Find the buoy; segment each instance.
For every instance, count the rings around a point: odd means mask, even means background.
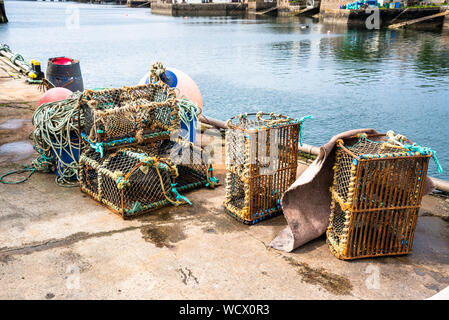
[[[162,75],[161,80],[171,87],[173,88],[177,88],[177,98],[181,99],[183,98],[187,98],[199,107],[199,111],[198,115],[201,114],[203,107],[203,102],[201,93],[199,88],[193,79],[185,73],[177,69],[173,68],[166,68],[166,72]],[[139,84],[147,84],[151,81],[149,79],[150,73],[149,71],[139,82]]]
[[[60,87],[56,87],[50,89],[44,93],[41,97],[39,101],[39,105],[41,105],[44,103],[53,102],[63,100],[68,98],[72,93],[73,92],[65,88]]]
[[[161,80],[169,86],[176,89],[175,91],[178,99],[187,99],[194,103],[198,108],[198,112],[195,118],[192,118],[189,124],[187,124],[181,121],[181,130],[185,130],[185,134],[181,134],[190,141],[195,143],[196,130],[191,128],[197,128],[197,124],[196,122],[199,118],[202,112],[203,106],[202,96],[199,88],[192,78],[185,73],[175,68],[166,68],[166,71],[161,76]],[[150,78],[151,70],[139,81],[139,85],[150,83]]]

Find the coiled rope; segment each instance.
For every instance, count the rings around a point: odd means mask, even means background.
[[[77,106],[80,92],[71,95],[68,99],[56,102],[51,102],[43,104],[37,108],[32,117],[32,122],[35,128],[32,134],[33,146],[34,150],[40,154],[32,163],[31,166],[26,166],[22,169],[10,172],[0,177],[0,182],[7,184],[15,184],[27,181],[35,171],[48,172],[56,171],[58,174],[55,180],[58,185],[69,187],[78,186],[78,163],[76,160],[79,153],[79,145],[74,143],[74,137],[78,135],[78,110]],[[21,180],[15,181],[4,181],[3,178],[10,175],[23,173],[30,171],[28,176]],[[66,161],[70,159],[73,161]]]
[[[0,47],[0,51],[2,51],[11,55],[12,56],[8,59],[15,65],[18,65],[23,67],[25,68],[26,66],[27,70],[26,72],[27,74],[32,70],[32,66],[27,62],[25,60],[22,55],[18,54],[14,54],[10,49],[10,47],[6,44],[1,44]]]
[[[196,131],[197,127],[198,117],[198,106],[188,99],[184,98],[182,99],[178,99],[178,104],[177,104],[179,109],[178,113],[180,118],[180,121],[184,124],[186,128],[186,132],[181,133],[188,141],[192,131]]]

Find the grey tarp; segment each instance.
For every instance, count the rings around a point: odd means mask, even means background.
[[[306,243],[322,235],[327,229],[330,212],[331,195],[329,189],[331,185],[333,177],[332,167],[334,163],[335,147],[337,139],[345,139],[360,133],[375,134],[379,133],[373,129],[357,129],[344,132],[332,137],[329,142],[320,147],[320,153],[316,160],[310,165],[290,187],[283,196],[281,203],[285,219],[287,220],[288,226],[279,233],[271,243],[270,246],[276,249],[289,252]],[[434,188],[433,182],[428,178],[426,182],[425,194],[430,193]]]

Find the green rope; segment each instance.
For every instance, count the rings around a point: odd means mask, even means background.
[[[138,201],[136,201],[132,209],[131,209],[126,213],[131,215],[133,214],[143,210],[144,208],[140,202]]]
[[[305,116],[300,119],[299,120],[300,124],[299,135],[299,141],[301,147],[303,144],[303,122],[308,119],[313,119],[313,118],[310,114],[309,116]]]
[[[424,147],[416,144],[416,143],[412,144],[404,144],[403,147],[404,148],[414,152],[418,152],[421,154],[432,154],[432,158],[434,161],[437,167],[437,171],[439,174],[443,173],[443,169],[440,164],[438,160],[436,155],[436,151],[435,151],[428,147]]]
[[[79,153],[79,146],[72,144],[73,135],[78,133],[78,111],[77,104],[81,93],[74,93],[68,99],[60,101],[47,103],[43,104],[37,108],[33,115],[32,122],[35,128],[32,135],[34,148],[40,155],[32,164],[37,170],[46,172],[53,171],[57,171],[59,175],[56,179],[56,184],[67,184],[67,186],[77,186],[72,180],[78,180],[78,164],[75,156],[75,152]],[[63,161],[62,156],[65,151],[72,160],[72,162]],[[54,166],[57,161],[58,166]]]
[[[189,204],[189,205],[193,205],[192,204],[189,200],[189,199],[184,196],[180,195],[178,191],[175,187],[178,184],[176,183],[172,184],[171,185],[171,191],[175,196],[175,200],[178,201],[182,200]]]
[[[77,119],[78,121],[78,111],[77,104],[80,93],[75,93],[65,100],[43,104],[37,108],[33,115],[32,122],[35,128],[32,134],[34,150],[40,154],[32,163],[31,166],[25,166],[23,169],[15,170],[0,176],[0,182],[7,184],[18,184],[27,181],[35,171],[49,172],[57,170],[59,175],[55,180],[58,185],[68,187],[74,187],[79,184],[73,180],[78,180],[78,163],[74,154],[75,149],[79,153],[79,147],[72,146],[72,134],[78,132]],[[27,177],[21,180],[9,182],[2,180],[6,177],[13,174],[19,174],[26,172],[30,172]],[[65,162],[62,158],[62,152],[67,152],[73,161],[69,163]],[[58,165],[55,170],[55,160],[58,159]],[[6,48],[0,47],[0,51]]]
[[[23,169],[15,170],[2,175],[1,177],[0,175],[0,182],[4,184],[19,184],[28,180],[31,176],[36,170],[36,168],[27,166],[26,165]],[[15,174],[19,174],[24,173],[27,172],[31,172],[26,177],[21,180],[15,181],[8,181],[2,180],[6,177]]]
[[[181,122],[186,126],[187,130],[187,132],[186,139],[189,140],[192,130],[195,131],[196,129],[198,118],[198,106],[188,99],[184,98],[185,99],[178,99],[178,112]],[[193,128],[191,127],[191,123],[193,124]]]

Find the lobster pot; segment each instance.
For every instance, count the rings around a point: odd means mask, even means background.
[[[177,190],[181,193],[203,187],[214,188],[220,181],[214,176],[214,172],[212,164],[212,160],[209,156],[207,152],[204,152],[203,148],[183,139],[177,139],[177,141],[166,140],[161,144],[148,144],[141,147],[150,155],[158,155],[166,159],[170,159],[171,163],[175,164],[178,172],[178,175],[175,180]]]
[[[300,129],[302,121],[281,115],[265,114],[259,112],[258,114],[245,115],[232,118],[228,121],[225,140],[226,158],[226,192],[224,205],[227,212],[247,224],[253,224],[266,218],[277,214],[281,212],[280,200],[282,195],[296,179],[298,144]]]
[[[418,147],[403,137],[399,139],[388,139],[383,135],[374,136],[377,141],[368,139],[363,133],[355,144],[345,146],[342,140],[337,141],[337,148],[333,184],[331,188],[332,198],[330,221],[327,231],[327,240],[330,248],[334,255],[341,259],[351,259],[391,255],[407,254],[411,251],[414,233],[425,184],[429,159],[432,155],[430,149]]]
[[[83,140],[92,147],[101,153],[104,150],[122,146],[158,140],[168,139],[173,131],[179,129],[180,121],[175,91],[160,81],[156,84],[150,84],[131,87],[124,87],[119,89],[89,90],[84,91],[79,101],[79,105],[84,121],[84,125],[80,130]]]
[[[171,204],[179,204],[177,191],[174,187],[175,179],[177,175],[176,167],[171,164],[169,160],[152,157],[138,149],[130,148],[124,148],[117,151],[108,153],[101,157],[99,153],[89,149],[81,155],[79,166],[79,171],[81,190],[119,214],[124,218],[135,216]]]

